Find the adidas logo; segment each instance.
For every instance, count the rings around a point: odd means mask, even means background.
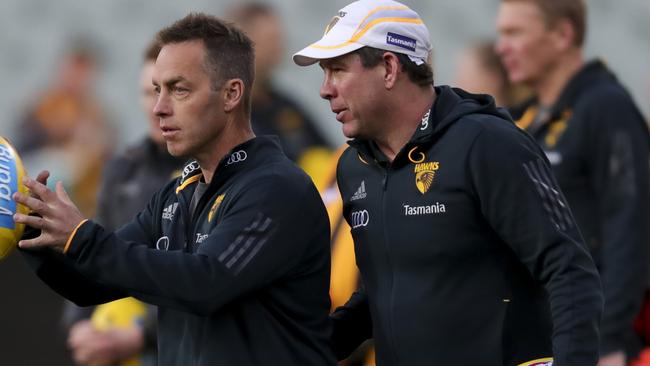
[[[178,203],[176,202],[163,209],[162,218],[163,219],[172,220],[175,212],[178,206]]]
[[[365,187],[365,181],[362,181],[360,186],[358,189],[351,198],[351,202],[352,201],[358,200],[366,198],[367,195]]]

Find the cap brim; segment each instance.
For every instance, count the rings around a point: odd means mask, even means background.
[[[306,47],[293,55],[293,61],[299,66],[308,66],[316,63],[322,60],[337,57],[352,52],[365,46],[358,43],[349,43],[342,46],[333,47],[329,46],[321,46],[320,41]]]

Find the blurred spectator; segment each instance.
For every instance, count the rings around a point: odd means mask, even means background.
[[[153,112],[156,96],[152,83],[154,64],[160,48],[156,43],[152,43],[146,50],[139,84],[142,108],[148,119],[148,135],[140,142],[114,158],[108,163],[104,173],[102,187],[99,194],[97,220],[108,230],[114,230],[130,220],[145,207],[152,195],[167,182],[179,173],[183,160],[171,156],[168,152],[159,125],[159,119]],[[66,302],[64,317],[65,327],[70,330],[68,343],[72,351],[74,360],[80,365],[90,365],[109,364],[134,365],[138,364],[133,357],[143,351],[138,363],[142,366],[156,365],[156,307],[144,304],[132,298],[119,300],[93,308],[80,308],[70,302]]]
[[[22,155],[28,172],[37,172],[46,167],[62,175],[52,177],[51,183],[61,179],[85,215],[94,215],[96,197],[102,168],[106,158],[110,154],[114,141],[113,131],[107,122],[102,109],[93,96],[93,85],[97,72],[97,55],[86,41],[75,41],[73,46],[63,57],[53,84],[29,108],[19,124],[16,146]]]
[[[644,347],[637,359],[630,363],[630,366],[650,366],[650,279],[647,280],[645,294],[642,308],[635,321],[634,326],[637,333],[643,341]],[[650,77],[647,78],[647,91],[650,96]],[[650,120],[646,119],[646,123],[650,123]],[[648,99],[648,103],[650,103],[650,99]]]
[[[86,41],[77,41],[64,55],[53,83],[28,109],[26,114],[20,122],[15,143],[22,156],[28,172],[38,172],[46,167],[62,175],[52,177],[51,182],[62,180],[85,215],[90,215],[94,213],[97,190],[104,161],[111,151],[115,135],[106,120],[101,107],[94,97],[92,87],[96,77],[98,62],[96,54]]]
[[[252,92],[252,109],[251,122],[254,132],[258,135],[278,135],[284,151],[288,157],[299,164],[317,183],[323,179],[323,167],[328,159],[330,150],[326,140],[317,128],[313,119],[293,100],[289,96],[277,89],[273,83],[273,74],[285,56],[285,40],[280,17],[270,5],[259,2],[245,2],[236,5],[227,12],[227,17],[235,22],[249,37],[255,44],[255,81]]]
[[[600,331],[601,345],[599,366],[622,366],[639,352],[640,342],[633,329],[633,320],[640,307],[647,278],[650,210],[648,158],[650,137],[644,119],[628,93],[605,64],[599,61],[584,62],[583,43],[585,34],[586,12],[584,0],[502,0],[497,21],[499,40],[496,48],[504,63],[512,83],[524,83],[534,89],[535,97],[512,111],[520,127],[526,129],[544,148],[558,182],[567,199],[575,218],[600,272],[605,298],[605,305]],[[550,201],[558,192],[548,191]]]
[[[524,101],[530,94],[526,88],[520,85],[516,85],[510,82],[505,69],[494,49],[495,45],[493,41],[484,41],[473,44],[462,51],[457,60],[455,83],[456,86],[472,93],[488,94],[494,97],[497,105],[503,107],[511,107]]]

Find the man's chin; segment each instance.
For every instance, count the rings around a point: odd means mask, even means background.
[[[179,158],[185,157],[187,156],[187,152],[180,147],[171,143],[167,142],[167,150],[169,154],[175,157],[181,157]]]
[[[342,132],[345,137],[351,139],[358,138],[358,132],[351,126],[344,124],[343,124],[342,128]]]

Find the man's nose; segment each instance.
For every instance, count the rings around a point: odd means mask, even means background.
[[[330,79],[327,74],[326,74],[321,85],[319,92],[321,98],[328,100],[332,99],[335,91]]]
[[[169,98],[162,92],[157,95],[157,99],[153,109],[153,113],[159,118],[170,116],[172,112],[171,104],[169,102]]]

